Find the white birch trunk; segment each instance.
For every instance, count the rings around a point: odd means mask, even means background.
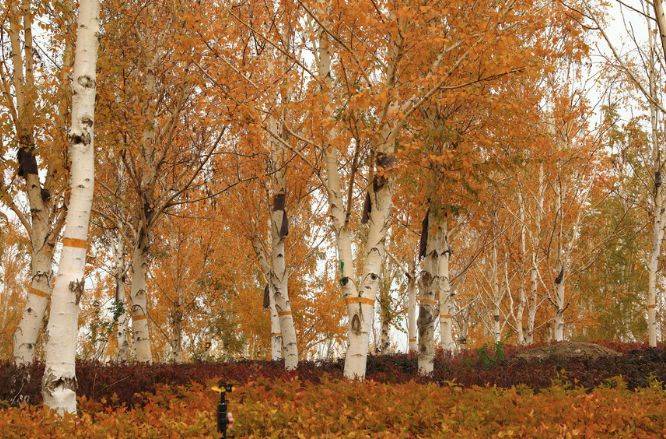
[[[90,215],[93,201],[94,181],[94,132],[93,128],[96,90],[95,86],[99,23],[99,3],[95,0],[80,0],[77,24],[77,39],[75,52],[72,87],[73,93],[71,126],[69,131],[71,168],[70,183],[70,199],[65,224],[62,253],[51,301],[50,316],[48,323],[44,375],[42,383],[42,392],[45,405],[61,413],[76,413],[76,384],[75,363],[77,340],[79,301],[84,289],[84,273]]]
[[[378,354],[387,354],[390,347],[390,327],[392,318],[391,303],[391,278],[386,278],[387,267],[383,267],[382,280],[379,290],[379,299],[378,303],[380,322],[380,330],[379,341],[376,346],[376,350]]]
[[[271,355],[272,361],[281,361],[283,358],[283,343],[280,320],[275,304],[275,296],[269,283],[269,308],[271,332]]]
[[[373,321],[374,303],[378,293],[381,268],[381,264],[385,254],[385,240],[389,224],[389,218],[392,202],[392,177],[381,175],[386,165],[382,156],[390,163],[395,145],[391,134],[385,133],[385,141],[377,154],[375,166],[377,170],[373,182],[368,189],[371,206],[368,222],[368,231],[364,248],[364,262],[358,289],[356,297],[347,297],[350,327],[349,332],[349,346],[346,356],[344,373],[346,378],[355,379],[363,379],[365,375],[369,345],[369,331]]]
[[[502,299],[498,274],[498,258],[497,245],[496,226],[497,212],[493,212],[493,242],[492,247],[491,272],[490,280],[491,284],[493,309],[492,316],[492,327],[493,339],[495,343],[499,343],[501,339],[500,305]]]
[[[344,205],[338,169],[339,151],[331,145],[325,148],[326,174],[326,186],[330,212],[336,237],[341,284],[348,311],[348,347],[345,360],[344,376],[349,379],[364,379],[365,375],[369,345],[369,336],[373,320],[374,305],[378,290],[381,265],[385,251],[384,247],[392,201],[392,178],[382,173],[393,164],[397,130],[384,126],[377,149],[374,166],[377,172],[368,192],[371,204],[371,210],[368,216],[368,231],[364,247],[364,262],[359,282],[355,282],[351,245],[352,238],[349,228],[347,213]],[[326,31],[320,30],[318,68],[321,81],[329,90],[332,86],[331,65],[331,58]],[[327,109],[332,117],[333,111],[331,107]]]
[[[132,258],[131,269],[132,274],[131,285],[132,321],[133,341],[136,361],[148,363],[152,363],[152,354],[150,342],[148,323],[146,274],[147,268],[145,245],[142,238],[140,236],[138,245],[134,249]]]
[[[417,334],[417,299],[416,276],[416,270],[414,266],[412,266],[408,275],[407,284],[407,292],[408,302],[407,307],[408,314],[407,319],[408,341],[408,353],[415,353],[418,351]]]
[[[530,298],[528,311],[527,330],[525,337],[525,344],[530,345],[534,343],[534,335],[536,320],[536,315],[538,307],[538,275],[537,256],[535,251],[533,250],[531,259],[530,280]]]
[[[170,344],[171,346],[171,361],[178,364],[183,362],[182,341],[182,322],[183,318],[182,307],[180,299],[180,292],[178,292],[178,297],[174,305],[174,309],[171,314],[171,325],[172,327]]]
[[[423,260],[419,283],[420,291],[419,297],[418,338],[419,349],[418,358],[418,370],[420,375],[427,375],[433,372],[434,367],[435,345],[434,340],[435,326],[438,304],[437,300],[440,283],[438,274],[439,260],[444,254],[444,250],[447,246],[446,239],[446,218],[438,207],[433,205],[428,212],[428,226],[423,229],[427,231],[427,238],[425,242],[425,256]]]
[[[659,259],[663,240],[666,215],[665,196],[661,175],[662,149],[659,139],[659,113],[655,104],[651,101],[650,106],[652,155],[653,166],[655,170],[654,180],[654,195],[653,220],[651,250],[648,263],[648,283],[647,316],[648,341],[650,347],[657,347],[657,280],[659,269]],[[649,93],[656,101],[660,101],[660,94],[657,87],[658,74],[656,67],[657,61],[654,56],[655,52],[651,26],[648,20],[648,25],[650,49],[649,60]],[[653,0],[653,6],[664,57],[666,60],[666,17],[662,0]]]
[[[523,198],[520,190],[518,193],[519,214],[520,226],[520,261],[521,275],[519,289],[519,299],[515,314],[515,320],[517,339],[518,345],[526,345],[526,340],[523,323],[524,313],[527,301],[525,281],[525,259],[527,254],[526,237],[526,218]],[[509,286],[507,280],[507,289]],[[506,274],[508,277],[508,270]]]
[[[127,337],[127,317],[125,299],[125,275],[126,271],[125,260],[125,254],[123,238],[119,227],[115,249],[114,274],[115,287],[114,304],[114,326],[117,343],[116,361],[125,362],[129,360],[129,343]]]
[[[19,164],[19,173],[25,180],[25,191],[30,210],[30,224],[24,224],[30,240],[31,248],[31,279],[25,306],[13,340],[15,365],[25,365],[34,361],[34,352],[38,336],[43,323],[45,310],[51,293],[51,285],[54,241],[58,232],[50,223],[53,205],[47,190],[43,189],[39,178],[35,153],[34,128],[34,97],[35,85],[33,72],[32,31],[32,14],[29,1],[19,7],[19,2],[14,2],[8,9],[9,20],[9,37],[12,55],[13,75],[12,81],[14,85],[17,117],[16,126],[19,150],[17,156]],[[70,51],[66,47],[64,57],[65,64],[71,58]],[[24,41],[21,45],[20,34],[21,28],[24,33]],[[47,171],[46,180],[47,186],[52,174]]]
[[[565,306],[564,289],[564,285],[565,267],[563,262],[559,262],[557,268],[557,276],[555,282],[555,304],[556,310],[554,324],[554,339],[556,342],[560,342],[564,340],[564,310]]]
[[[453,298],[450,281],[450,272],[449,265],[451,254],[451,249],[449,241],[448,232],[447,215],[445,215],[442,221],[443,247],[438,251],[441,251],[438,258],[438,268],[437,272],[438,278],[438,288],[440,308],[440,340],[442,348],[444,352],[453,353],[455,349],[455,344],[453,336]]]
[[[51,243],[44,243],[42,248],[32,253],[31,268],[31,279],[27,299],[19,325],[14,334],[14,362],[18,365],[28,365],[34,360],[34,352],[38,336],[43,323],[44,314],[48,303],[51,292],[50,282],[52,275],[53,248]]]
[[[268,307],[271,332],[270,336],[271,356],[272,361],[280,361],[283,357],[283,344],[279,318],[275,304],[275,298],[270,280],[270,268],[259,236],[252,236],[252,244],[264,277],[267,282],[266,286],[268,298]],[[271,226],[271,221],[269,218],[268,223],[269,230]]]
[[[534,343],[534,334],[536,322],[536,316],[539,305],[538,290],[538,255],[541,232],[541,224],[543,213],[545,194],[545,176],[543,164],[539,164],[538,191],[535,209],[534,220],[534,230],[531,234],[531,258],[530,281],[530,289],[528,315],[527,332],[525,339],[525,344],[529,345]]]
[[[661,247],[664,236],[664,219],[666,208],[664,205],[664,191],[662,185],[656,185],[655,190],[654,210],[653,221],[651,249],[648,264],[648,291],[647,310],[648,318],[647,322],[648,328],[648,339],[650,347],[657,347],[657,320],[656,316],[657,312],[657,280],[659,269],[659,257],[661,253]]]
[[[286,208],[286,168],[278,150],[280,146],[273,140],[271,151],[271,160],[273,173],[272,186],[271,237],[272,245],[269,280],[271,287],[269,291],[273,294],[275,307],[279,319],[285,365],[285,370],[295,370],[298,365],[298,350],[295,329],[288,292],[288,270],[286,259],[285,239],[288,232],[288,220]]]

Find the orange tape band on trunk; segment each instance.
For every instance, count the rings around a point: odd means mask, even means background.
[[[45,298],[48,298],[49,296],[50,295],[46,292],[40,290],[33,287],[29,287],[28,293],[33,295]]]
[[[358,303],[363,304],[374,305],[374,299],[361,297],[348,297],[344,299],[347,304]]]
[[[79,248],[83,248],[83,249],[87,248],[87,242],[88,241],[75,238],[63,238],[62,242],[63,246]]]

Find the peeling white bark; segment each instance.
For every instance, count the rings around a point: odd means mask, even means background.
[[[525,260],[527,252],[526,237],[526,218],[523,198],[520,190],[518,193],[518,200],[520,227],[520,264],[521,275],[519,289],[519,298],[515,313],[515,326],[518,345],[526,345],[526,340],[523,321],[525,308],[527,303],[526,284],[524,275],[526,271],[525,268]],[[508,268],[505,270],[507,289],[509,288],[508,275]]]
[[[271,333],[271,355],[272,361],[281,361],[283,358],[283,346],[284,346],[281,329],[280,320],[275,302],[275,295],[269,282],[269,309]]]
[[[72,87],[73,93],[71,126],[69,131],[71,168],[70,183],[70,199],[65,224],[62,254],[51,300],[50,317],[48,322],[44,375],[42,383],[42,393],[45,405],[61,413],[76,413],[76,386],[75,363],[77,341],[79,301],[84,289],[84,273],[89,225],[94,189],[94,132],[95,86],[99,23],[99,3],[95,0],[80,0],[79,12],[77,22],[77,38],[74,62]]]
[[[146,281],[147,261],[145,247],[141,239],[139,239],[139,245],[135,247],[132,258],[131,269],[132,277],[130,290],[132,306],[132,318],[133,340],[136,361],[148,363],[152,363],[152,354],[150,342],[148,323],[147,296],[147,285]]]
[[[13,343],[14,362],[18,365],[25,365],[33,362],[35,348],[40,330],[44,320],[44,315],[51,293],[53,254],[56,236],[59,232],[59,227],[53,227],[51,222],[54,205],[47,190],[43,188],[39,178],[35,153],[34,128],[34,102],[35,84],[33,72],[32,31],[32,13],[29,2],[25,2],[19,7],[19,2],[13,2],[8,9],[9,34],[12,56],[14,94],[16,101],[16,129],[19,149],[17,157],[19,164],[19,173],[25,180],[25,192],[30,210],[30,222],[17,212],[28,234],[31,246],[31,275],[27,298],[20,322],[14,334]],[[67,44],[63,59],[65,64],[72,58]],[[52,172],[47,172],[45,187],[49,187]],[[10,207],[16,212],[17,208],[10,200]],[[20,31],[23,30],[23,45],[20,38]]]
[[[438,304],[437,299],[442,296],[438,292],[441,284],[438,271],[441,265],[439,260],[444,257],[448,248],[447,240],[446,217],[438,206],[431,204],[428,214],[428,227],[425,256],[422,261],[419,283],[419,316],[417,321],[418,329],[418,343],[419,347],[418,358],[418,371],[420,375],[427,375],[433,372],[434,367],[435,345],[434,341],[435,325],[437,317]]]
[[[31,363],[34,359],[34,353],[38,335],[43,323],[44,314],[51,294],[51,286],[53,251],[52,243],[45,243],[40,249],[32,253],[31,268],[31,279],[27,299],[20,322],[14,334],[14,360],[16,365],[25,365]]]
[[[271,186],[272,198],[271,221],[271,239],[272,245],[271,250],[269,283],[271,284],[269,291],[273,295],[275,308],[279,319],[280,331],[282,337],[283,351],[286,370],[295,370],[298,365],[298,348],[294,323],[288,291],[288,280],[289,276],[286,257],[285,241],[288,229],[288,218],[286,208],[287,189],[286,184],[286,167],[283,159],[282,148],[276,141],[271,141],[271,167],[272,173]],[[277,124],[273,123],[272,127],[274,132]]]
[[[662,162],[662,146],[659,139],[659,111],[654,102],[650,102],[652,157],[653,165],[655,170],[654,177],[654,187],[653,220],[651,250],[648,263],[647,331],[649,347],[657,347],[657,331],[658,327],[657,316],[657,297],[659,292],[657,288],[657,278],[659,270],[659,258],[664,235],[664,227],[666,227],[666,209],[665,202],[666,194],[664,190],[661,170]],[[649,92],[654,101],[660,102],[660,92],[657,87],[658,75],[655,56],[655,43],[651,26],[648,20],[648,28],[650,51],[648,59],[650,66],[648,73],[649,79]],[[662,0],[653,0],[653,6],[662,48],[663,59],[666,59],[666,16]]]
[[[453,336],[453,294],[451,289],[449,264],[451,255],[451,250],[448,233],[448,218],[445,213],[441,225],[443,237],[443,247],[439,251],[437,274],[440,309],[440,338],[441,346],[444,352],[453,353],[455,349],[455,344]]]
[[[373,320],[374,306],[379,286],[381,263],[384,257],[384,248],[392,202],[392,177],[384,172],[393,165],[396,137],[398,128],[385,125],[374,148],[375,162],[371,165],[375,171],[374,178],[368,189],[368,194],[372,208],[368,216],[368,230],[364,245],[363,264],[360,277],[356,281],[352,257],[351,240],[347,212],[344,206],[338,166],[339,162],[339,151],[332,145],[328,145],[325,149],[326,172],[325,181],[329,205],[329,210],[336,237],[341,284],[348,311],[348,347],[345,359],[344,376],[349,379],[364,379],[365,375],[369,345],[369,336]],[[321,81],[328,89],[332,89],[331,60],[328,37],[323,29],[319,37],[318,66]],[[332,115],[332,108],[325,109]]]
[[[275,297],[272,288],[272,284],[269,280],[271,270],[260,238],[256,235],[252,237],[252,244],[264,278],[267,282],[266,287],[268,290],[269,312],[271,333],[270,337],[271,355],[272,361],[280,361],[283,357],[283,344],[279,317],[275,305]],[[269,218],[268,224],[269,230],[271,226],[271,221]]]
[[[368,221],[368,231],[364,248],[364,263],[356,297],[346,297],[350,321],[349,340],[349,345],[345,361],[345,377],[352,379],[363,379],[365,375],[369,343],[369,330],[373,321],[374,303],[379,291],[379,281],[382,261],[385,255],[385,240],[389,225],[389,218],[392,202],[392,178],[382,175],[385,166],[380,162],[382,156],[392,156],[394,148],[394,141],[389,133],[385,133],[385,141],[377,154],[376,167],[378,172],[368,190],[372,206]]]
[[[545,194],[545,176],[543,164],[540,163],[538,181],[538,192],[536,202],[534,217],[534,231],[530,233],[531,237],[531,257],[530,280],[530,289],[528,310],[527,333],[525,337],[525,343],[529,345],[534,343],[534,334],[536,322],[536,316],[540,301],[538,295],[538,256],[541,231],[541,225],[543,214]]]

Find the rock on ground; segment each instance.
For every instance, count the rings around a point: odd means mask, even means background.
[[[544,360],[554,358],[577,359],[597,359],[603,357],[609,357],[622,356],[619,352],[594,343],[582,342],[560,342],[532,348],[516,354],[516,358],[527,360]]]

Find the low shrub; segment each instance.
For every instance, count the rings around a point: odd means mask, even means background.
[[[500,437],[532,437],[551,438],[574,437],[618,437],[635,438],[664,437],[666,433],[666,393],[659,385],[631,391],[621,379],[616,379],[616,385],[597,388],[591,391],[554,386],[535,392],[524,386],[509,388],[445,385],[411,381],[403,383],[349,382],[328,374],[320,374],[317,382],[301,379],[264,377],[248,381],[229,394],[229,405],[237,421],[229,437],[351,437],[430,437],[437,436],[473,438]],[[214,412],[218,395],[208,390],[209,383],[173,387],[157,386],[154,394],[144,395],[144,404],[131,409],[107,407],[105,399],[95,400],[80,397],[80,415],[61,418],[39,406],[29,405],[0,409],[0,430],[5,438],[43,437],[56,438],[84,437],[89,438],[144,438],[217,437]]]
[[[440,352],[436,360],[433,375],[427,378],[418,377],[415,355],[400,354],[369,357],[367,375],[368,380],[384,383],[431,382],[438,384],[454,383],[464,386],[494,386],[507,388],[522,385],[538,390],[551,386],[554,381],[561,382],[588,389],[601,385],[612,377],[621,376],[629,389],[648,386],[653,381],[666,382],[666,349],[615,349],[626,353],[619,357],[579,360],[552,359],[534,362],[514,358],[517,348],[506,345],[499,350],[492,346],[484,349],[467,351],[455,357],[445,356]],[[77,362],[78,394],[90,400],[106,400],[108,405],[116,406],[125,405],[130,407],[143,404],[147,393],[153,392],[161,385],[185,385],[192,382],[204,383],[213,378],[220,378],[240,385],[258,379],[298,379],[304,382],[318,383],[323,375],[337,377],[342,376],[343,364],[342,360],[333,362],[301,362],[296,372],[285,372],[280,362],[242,361],[223,363],[153,364],[118,364],[106,365],[93,362]],[[0,400],[6,405],[15,405],[21,402],[36,404],[41,403],[40,386],[44,366],[35,364],[25,368],[17,368],[11,364],[0,364]]]

